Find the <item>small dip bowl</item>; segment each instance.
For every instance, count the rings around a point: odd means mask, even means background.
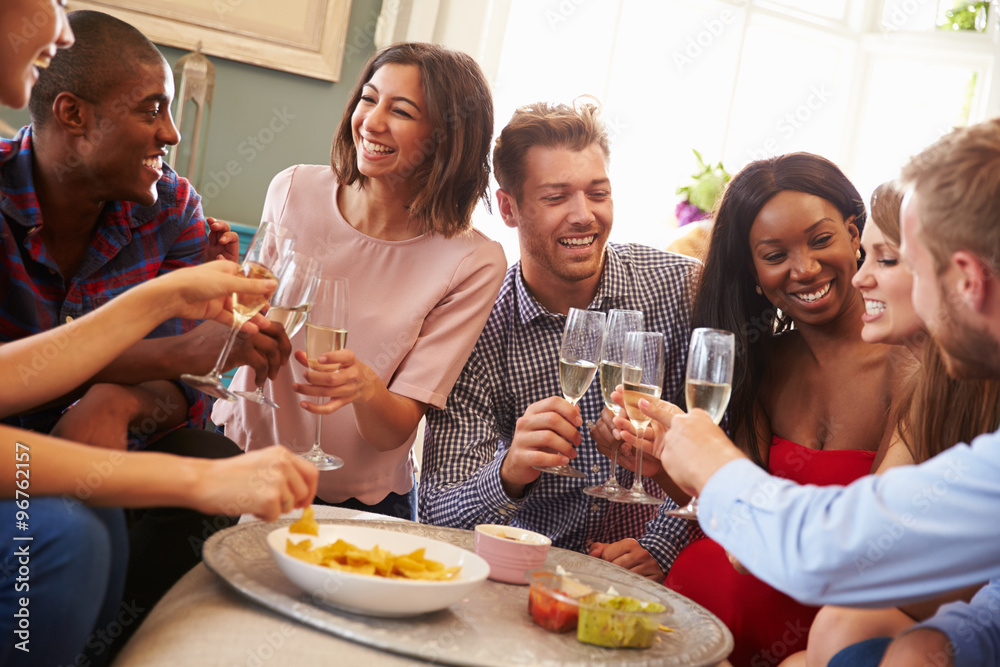
[[[488,562],[490,569],[489,579],[496,581],[514,584],[527,584],[525,572],[543,567],[552,541],[546,536],[527,530],[508,526],[485,524],[475,526],[474,537],[474,552]]]
[[[535,623],[552,632],[566,632],[575,628],[579,642],[614,648],[649,648],[656,639],[661,625],[666,624],[673,611],[666,598],[632,586],[596,576],[573,573],[560,574],[543,570],[529,573],[529,613]]]

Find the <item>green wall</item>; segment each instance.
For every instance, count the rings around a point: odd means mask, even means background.
[[[216,82],[207,137],[204,169],[196,188],[204,196],[205,214],[244,224],[257,225],[267,188],[272,177],[286,167],[300,163],[328,164],[330,144],[348,95],[364,63],[374,50],[373,39],[376,19],[381,9],[382,0],[352,0],[351,16],[346,39],[347,45],[340,82],[332,83],[210,56],[215,68]],[[27,112],[2,109],[0,117],[15,128],[27,123]],[[185,52],[174,48],[160,47],[172,67]],[[187,165],[187,158],[182,154],[177,165]],[[195,109],[190,105],[185,113],[192,117]],[[182,132],[190,132],[189,127],[181,127]]]

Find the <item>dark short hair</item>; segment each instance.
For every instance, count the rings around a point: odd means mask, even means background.
[[[361,98],[364,86],[379,68],[387,64],[416,65],[419,69],[432,133],[428,142],[428,155],[418,164],[412,165],[417,187],[408,210],[422,233],[436,232],[448,238],[472,228],[471,217],[477,201],[481,199],[488,205],[489,153],[494,121],[493,100],[489,85],[480,67],[471,56],[433,44],[421,43],[401,43],[385,48],[374,55],[365,66],[352,92],[334,139],[331,151],[331,165],[340,184],[348,185],[358,182],[363,187],[367,179],[358,169],[351,117]]]
[[[525,177],[525,156],[532,146],[565,147],[575,151],[581,151],[595,143],[599,144],[606,162],[611,154],[607,129],[600,115],[600,105],[579,99],[572,105],[539,102],[519,107],[497,138],[493,154],[493,161],[496,178],[501,188],[511,193],[517,202],[521,202]]]
[[[66,17],[77,39],[71,48],[59,51],[47,69],[41,70],[39,78],[32,91],[28,109],[34,126],[43,126],[50,119],[54,101],[62,92],[68,92],[94,104],[103,104],[115,87],[130,80],[139,64],[165,62],[162,55],[147,37],[131,25],[107,14],[95,11],[83,10],[69,13]]]
[[[750,231],[761,209],[777,194],[784,191],[795,191],[817,196],[833,204],[846,220],[852,216],[859,231],[863,229],[866,218],[864,202],[856,188],[834,163],[820,156],[807,153],[793,153],[752,162],[732,178],[717,205],[711,238],[693,307],[692,325],[696,327],[709,327],[732,331],[736,337],[737,360],[735,364],[728,418],[730,434],[744,436],[751,447],[749,453],[758,464],[762,464],[757,447],[754,405],[765,371],[765,339],[791,327],[791,321],[775,309],[765,296],[756,293],[756,282],[752,273],[753,257],[749,241]]]

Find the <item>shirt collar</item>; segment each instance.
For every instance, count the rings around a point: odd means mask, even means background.
[[[609,243],[606,247],[605,260],[601,279],[596,293],[589,306],[589,310],[599,310],[604,311],[616,305],[617,300],[627,296],[627,272],[616,247]],[[539,317],[564,317],[563,315],[552,313],[537,301],[525,284],[519,260],[516,267],[514,281],[521,323],[525,325]]]

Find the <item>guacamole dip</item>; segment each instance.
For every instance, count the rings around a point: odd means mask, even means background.
[[[644,602],[631,597],[594,594],[581,599],[577,635],[579,641],[600,646],[613,647],[647,648],[652,645],[657,633],[660,622],[659,614],[666,610],[664,605],[654,602]]]

